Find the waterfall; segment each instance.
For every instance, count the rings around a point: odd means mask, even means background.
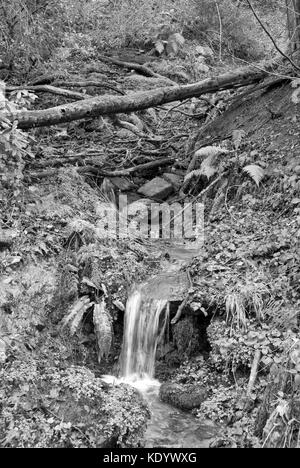
[[[170,289],[163,278],[157,277],[154,281],[150,281],[137,287],[129,297],[127,303],[125,312],[123,341],[120,359],[120,373],[119,378],[111,375],[102,376],[102,380],[113,385],[127,384],[137,389],[143,396],[149,406],[151,413],[151,419],[146,429],[144,442],[146,448],[162,447],[175,448],[201,448],[208,447],[213,436],[217,433],[217,429],[208,424],[202,424],[193,416],[169,405],[160,401],[159,396],[160,381],[154,379],[155,358],[158,345],[164,338],[169,318],[169,306],[170,294],[166,294]]]
[[[122,350],[120,358],[121,377],[127,380],[153,379],[154,375],[155,358],[158,343],[164,335],[165,330],[169,317],[168,299],[157,299],[145,296],[142,285],[132,293],[127,302],[125,315],[124,332]]]

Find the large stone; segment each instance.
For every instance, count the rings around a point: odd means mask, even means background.
[[[180,188],[182,184],[183,180],[181,176],[177,174],[171,173],[164,173],[163,176],[164,179],[168,182],[172,184],[176,190]]]
[[[1,442],[6,436],[6,445],[12,448],[73,448],[114,448],[118,446],[134,447],[138,446],[143,437],[147,422],[150,416],[147,405],[140,394],[134,388],[123,385],[109,385],[98,378],[87,368],[79,367],[60,368],[48,366],[47,362],[28,360],[15,361],[4,369],[0,367],[0,382],[5,382],[1,389],[1,396],[0,401],[3,412],[15,425],[8,426],[7,421],[0,415],[0,434]],[[12,409],[11,398],[15,398],[18,404]]]
[[[151,279],[144,285],[142,290],[145,296],[152,298],[164,300],[168,300],[169,302],[178,301],[182,301],[186,296],[188,290],[190,286],[190,283],[186,272],[177,272],[173,273],[163,274],[158,275]]]
[[[173,191],[174,189],[172,185],[168,182],[160,177],[156,177],[142,186],[138,191],[138,193],[143,195],[148,198],[162,200],[166,199]]]
[[[190,410],[198,407],[204,402],[207,397],[207,392],[204,388],[197,384],[189,385],[183,385],[176,383],[170,382],[166,382],[161,385],[160,390],[160,399],[164,402],[170,404],[179,408],[183,410]]]
[[[111,182],[121,191],[127,191],[133,188],[134,184],[128,179],[123,177],[111,177]]]

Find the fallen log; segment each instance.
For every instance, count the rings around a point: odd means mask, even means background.
[[[62,166],[66,164],[70,164],[75,163],[81,165],[93,165],[97,167],[99,163],[100,158],[105,156],[103,152],[97,156],[84,158],[82,155],[78,155],[74,156],[66,157],[48,158],[39,160],[32,160],[34,161],[27,165],[32,169],[40,169],[52,167],[57,166]]]
[[[104,56],[100,56],[99,59],[105,63],[110,63],[132,70],[134,70],[147,77],[150,77],[163,79],[168,81],[174,85],[177,85],[177,83],[169,78],[159,74],[153,71],[149,68],[144,65],[139,64],[134,62],[129,62],[120,60],[116,58]]]
[[[126,176],[139,171],[144,171],[155,168],[161,166],[165,166],[173,163],[176,159],[173,157],[166,157],[146,163],[131,167],[126,169],[114,171],[108,171],[92,166],[87,166],[76,168],[77,172],[80,174],[90,174],[95,175],[101,177],[105,177]],[[29,172],[25,175],[25,179],[32,178],[45,178],[50,177],[57,174],[59,172],[55,169],[45,171]]]
[[[87,87],[98,87],[106,89],[109,89],[116,92],[117,93],[123,95],[127,94],[126,93],[114,86],[98,81],[91,80],[81,81],[63,81],[59,80],[54,82],[55,86],[76,87],[86,88]]]
[[[41,85],[46,85],[50,84],[54,81],[60,78],[61,78],[61,76],[57,74],[45,74],[29,82],[28,85],[32,86]]]
[[[6,112],[0,112],[0,119],[6,118],[12,121],[18,121],[18,127],[23,129],[35,127],[54,125],[87,118],[122,113],[127,113],[142,110],[171,102],[200,96],[204,94],[235,88],[247,86],[261,81],[268,73],[267,69],[271,69],[271,64],[266,66],[266,70],[259,70],[248,67],[243,68],[198,82],[192,84],[179,86],[162,87],[157,89],[132,93],[125,96],[120,96],[104,95],[86,99],[80,101],[42,110]]]
[[[49,85],[37,85],[35,86],[26,85],[22,86],[6,86],[4,90],[10,93],[12,92],[26,90],[31,91],[35,93],[48,93],[62,96],[78,100],[82,100],[91,97],[93,97],[86,94],[81,93],[60,88]]]

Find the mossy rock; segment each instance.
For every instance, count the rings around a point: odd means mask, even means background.
[[[170,404],[183,410],[190,410],[199,407],[207,397],[207,391],[199,385],[183,385],[171,382],[167,382],[162,384],[160,388],[160,399],[164,402]]]
[[[179,321],[173,328],[174,341],[178,350],[178,354],[182,363],[187,357],[195,354],[199,349],[199,332],[196,328],[195,324],[190,317]]]
[[[16,362],[8,369],[0,369],[0,407],[2,411],[0,418],[0,438],[2,447],[47,448],[95,448],[134,447],[138,446],[142,440],[147,421],[150,416],[147,406],[140,394],[134,389],[126,385],[114,386],[108,385],[98,378],[88,369],[81,367],[71,367],[64,369],[52,367],[42,369],[34,362]]]

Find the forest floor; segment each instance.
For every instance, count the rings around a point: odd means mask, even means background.
[[[158,363],[158,376],[177,384],[180,390],[206,385],[207,399],[192,411],[200,420],[204,417],[226,426],[224,437],[215,441],[215,446],[295,446],[299,441],[299,381],[300,369],[299,308],[300,134],[299,105],[290,100],[293,90],[290,84],[283,84],[243,95],[243,91],[227,92],[149,110],[115,118],[98,118],[30,131],[34,158],[27,157],[23,188],[16,197],[4,191],[1,201],[1,229],[10,240],[9,246],[0,244],[0,332],[0,406],[0,446],[93,446],[138,445],[148,416],[147,409],[137,393],[123,385],[118,391],[100,383],[97,377],[116,368],[122,335],[124,306],[132,285],[162,271],[169,251],[150,242],[99,238],[97,231],[99,220],[98,203],[115,203],[118,194],[126,193],[131,203],[141,198],[137,191],[147,181],[167,173],[176,174],[177,182],[169,202],[176,200],[194,150],[214,143],[230,151],[213,165],[219,180],[201,199],[205,208],[205,242],[200,256],[187,262],[183,270],[188,271],[192,282],[183,316],[176,326],[178,331],[170,349]],[[164,78],[150,78],[114,65],[91,60],[86,53],[61,49],[45,72],[65,81],[97,81],[123,92],[151,89],[167,84]],[[112,351],[98,349],[91,306],[104,296],[114,333]],[[183,82],[192,79],[182,60],[158,60],[149,63],[154,71]],[[114,172],[167,157],[173,162],[151,170],[110,177],[95,176],[95,167]],[[200,317],[205,317],[209,345],[202,353],[192,341]],[[88,297],[87,307],[82,309],[81,319],[69,330],[63,321],[80,299]],[[192,179],[186,201],[193,200],[209,185],[207,179]],[[33,106],[43,108],[63,103],[62,97],[43,95]],[[232,67],[232,63],[219,64],[208,58],[206,63],[210,74]],[[259,165],[263,177],[255,182],[243,167]],[[70,399],[80,401],[80,409],[73,415],[66,407]],[[119,51],[121,57],[137,59],[137,52]],[[99,88],[86,86],[86,94],[99,94]],[[100,395],[101,404],[86,408]],[[99,421],[96,416],[99,411],[107,416]],[[203,67],[202,78],[209,72]],[[86,393],[79,393],[83,384]]]

